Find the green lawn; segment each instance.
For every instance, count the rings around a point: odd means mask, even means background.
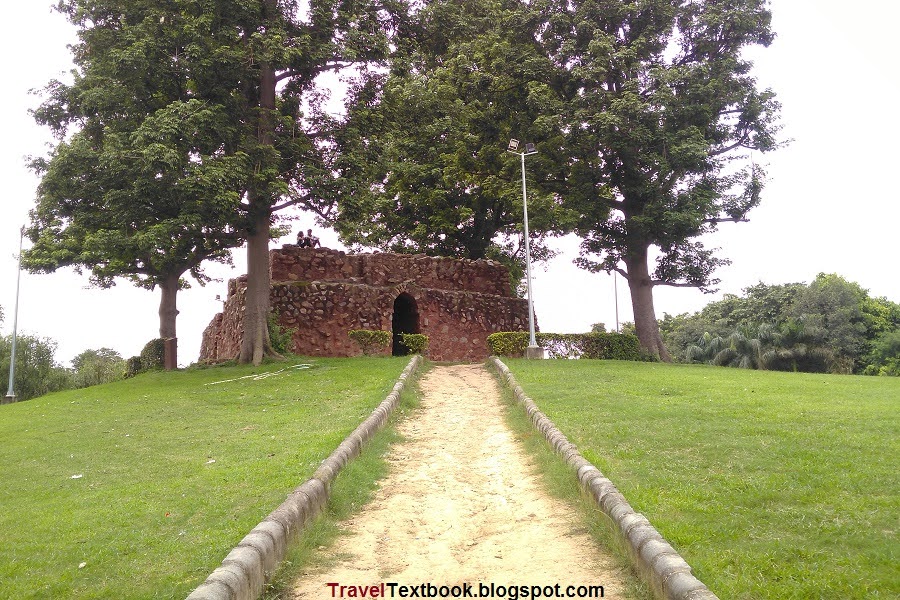
[[[143,375],[124,382],[56,394],[0,408],[0,598],[180,598],[202,582],[235,544],[316,469],[317,465],[386,397],[409,358],[305,359],[310,368],[290,368],[266,378],[242,378],[251,374],[276,372],[301,360],[258,367],[229,367]]]
[[[702,366],[604,361],[507,361],[525,391],[573,442],[620,488],[636,511],[643,512],[694,568],[695,574],[723,599],[900,598],[900,545],[897,538],[900,507],[900,379],[749,371]]]

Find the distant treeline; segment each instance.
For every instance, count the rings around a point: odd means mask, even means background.
[[[760,283],[744,289],[742,296],[728,295],[693,314],[665,315],[659,322],[663,339],[673,357],[682,362],[701,362],[724,366],[776,370],[900,376],[900,305],[883,297],[873,298],[860,285],[835,274],[821,273],[811,284],[795,283],[775,285]]]

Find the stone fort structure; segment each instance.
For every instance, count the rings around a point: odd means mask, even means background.
[[[441,361],[481,361],[489,355],[487,336],[498,331],[522,331],[528,328],[527,300],[513,297],[508,269],[495,261],[476,261],[391,253],[349,254],[342,251],[285,245],[281,250],[270,250],[271,304],[280,326],[293,331],[293,351],[300,355],[346,357],[361,354],[360,347],[347,336],[352,329],[370,329],[392,331],[393,344],[383,354],[403,355],[407,350],[399,341],[400,333],[420,333],[429,336],[428,357]],[[204,332],[200,356],[200,362],[216,362],[235,358],[239,353],[246,275],[229,281],[223,312],[216,315]]]

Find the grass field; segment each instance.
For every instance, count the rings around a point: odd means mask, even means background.
[[[582,452],[616,484],[637,511],[644,513],[694,568],[695,574],[724,600],[851,598],[900,598],[900,545],[897,537],[900,514],[900,379],[763,372],[701,366],[601,361],[538,361],[508,360],[508,364],[528,394]]]
[[[298,361],[253,367],[228,367],[144,375],[119,383],[60,393],[0,408],[0,598],[180,598],[198,585],[244,535],[282,501],[288,492],[311,475],[321,460],[387,395],[408,358],[319,359],[306,360],[310,367],[290,368]],[[268,377],[246,379],[246,375],[279,372]]]

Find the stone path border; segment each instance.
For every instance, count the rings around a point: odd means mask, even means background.
[[[490,357],[490,361],[524,407],[536,429],[540,431],[555,450],[575,472],[580,482],[603,512],[612,520],[617,533],[624,542],[630,557],[637,567],[640,574],[652,587],[657,598],[668,600],[718,600],[717,596],[692,574],[691,567],[651,524],[645,516],[634,511],[625,498],[602,472],[580,454],[576,446],[572,444],[526,394],[508,368],[498,357]]]
[[[398,403],[401,392],[422,361],[421,355],[415,355],[403,371],[389,394],[364,422],[359,425],[321,464],[311,478],[296,488],[283,503],[247,534],[205,581],[188,596],[186,600],[255,600],[260,597],[267,582],[284,556],[288,546],[325,505],[330,494],[331,483],[343,467],[360,453],[362,448],[385,424]]]

